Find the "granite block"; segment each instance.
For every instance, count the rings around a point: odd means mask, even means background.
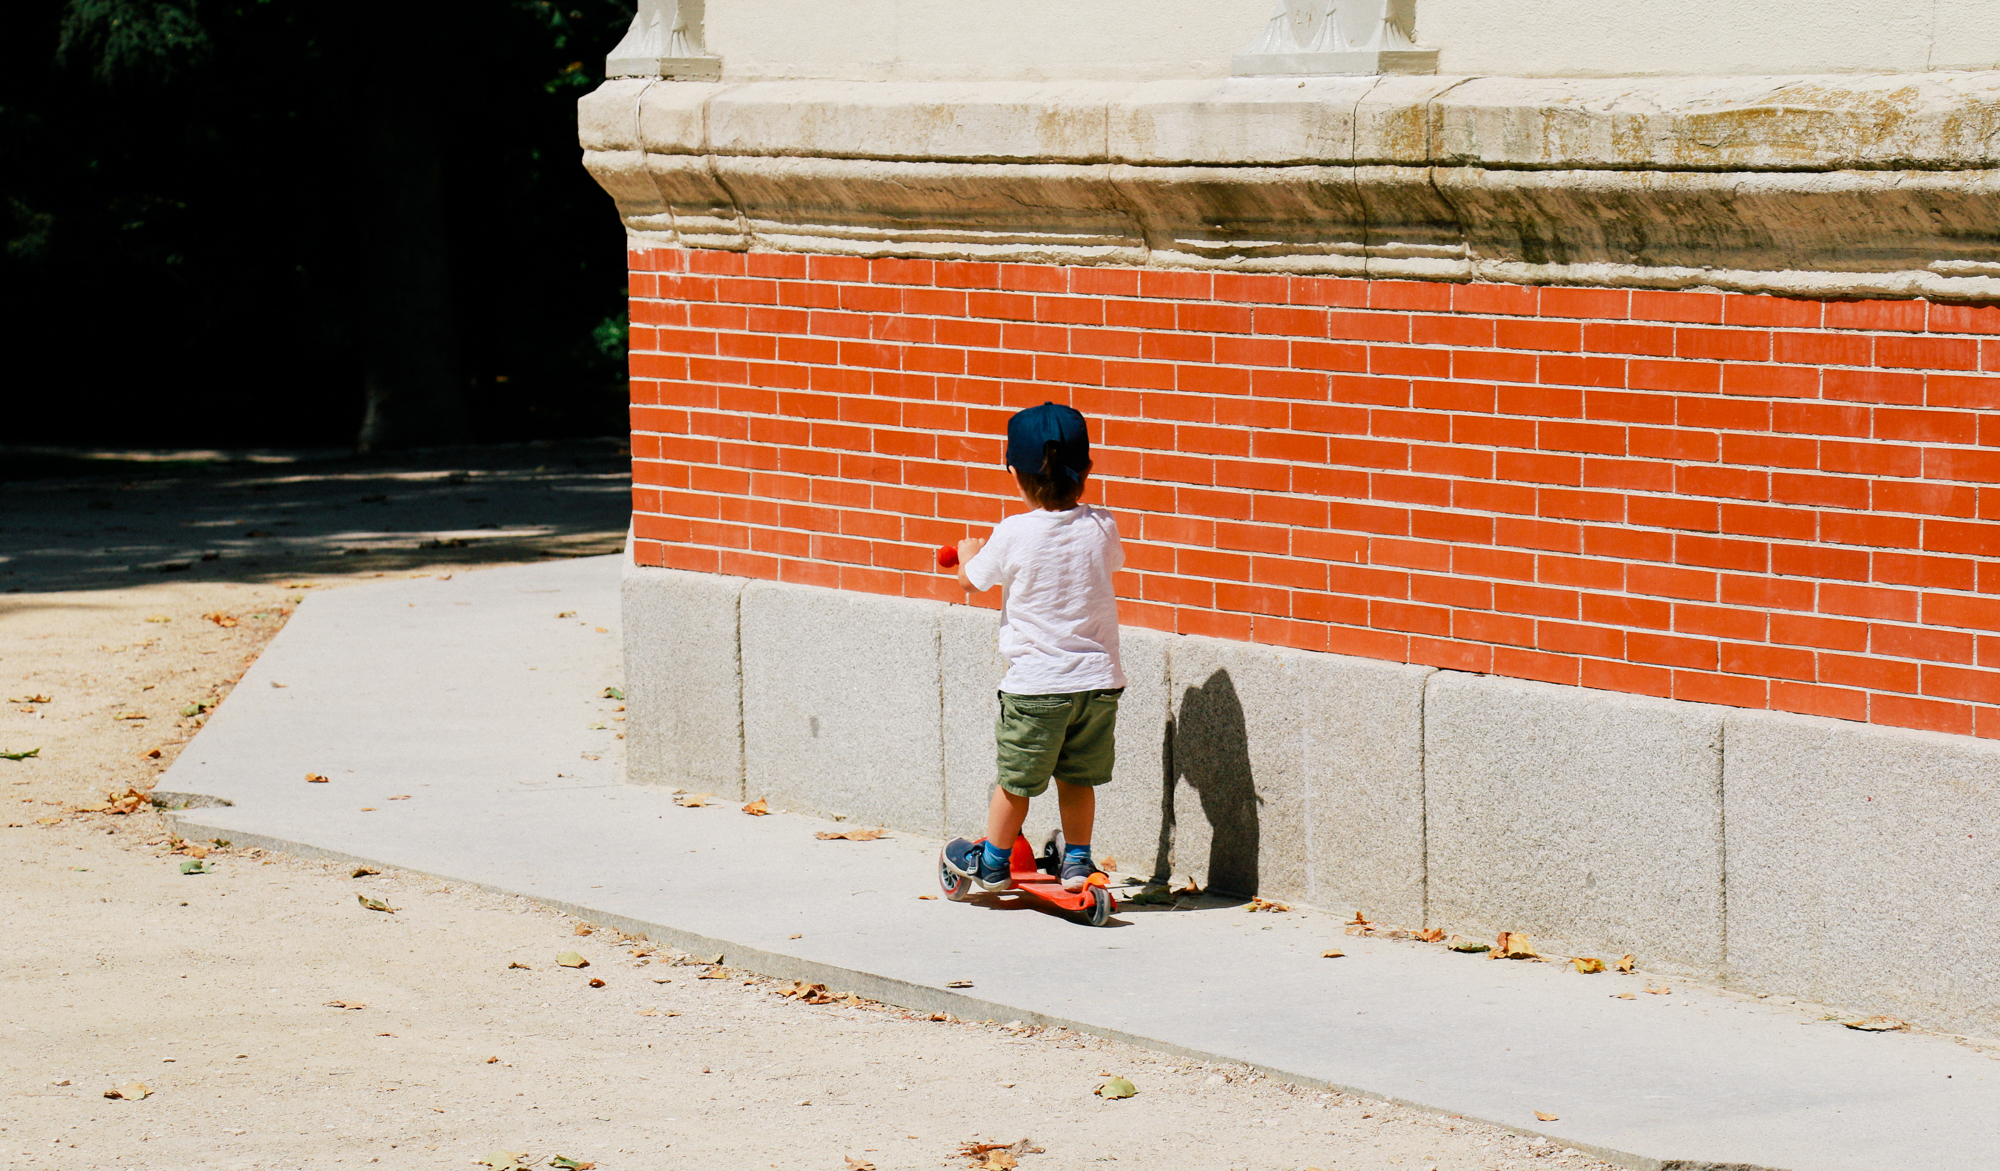
[[[1548,952],[1613,956],[1630,952],[1652,969],[1715,973],[1723,962],[1722,720],[1727,708],[1501,678],[1440,671],[1429,679],[1424,716],[1429,924],[1470,935],[1524,931]]]
[[[631,565],[622,574],[621,592],[626,704],[627,781],[712,792],[740,799],[743,792],[742,677],[738,638],[738,606],[747,579]]]
[[[932,835],[944,830],[944,776],[941,739],[940,622],[946,607],[939,603],[772,582],[754,582],[744,589],[741,607],[746,795],[766,798],[773,807],[841,816],[860,824],[881,824]]]
[[[1177,702],[1173,747],[1174,873],[1187,873],[1217,892],[1296,899],[1320,906],[1363,909],[1372,917],[1416,925],[1423,917],[1422,686],[1431,669],[1198,637],[1175,641],[1169,670]]]
[[[1736,711],[1725,721],[1725,804],[1729,871],[1728,958],[1732,979],[1761,990],[1801,996],[1859,1014],[1887,1013],[1950,1032],[2000,1034],[2000,850],[2000,744],[1964,737],[1762,711]]]

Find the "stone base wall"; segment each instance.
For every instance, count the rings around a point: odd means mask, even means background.
[[[1190,875],[1205,885],[1473,935],[1524,930],[1553,954],[1638,955],[1646,970],[1716,975],[1742,986],[1977,1034],[2000,1029],[2000,746],[1969,738],[1537,682],[1128,627],[1118,770],[1102,796],[1096,846],[1125,872]],[[936,835],[980,832],[992,774],[996,616],[971,606],[635,565],[624,582],[630,777]],[[1039,836],[1054,827],[1052,802],[1039,801],[1028,828]]]

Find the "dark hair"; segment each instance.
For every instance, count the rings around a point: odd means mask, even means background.
[[[1080,471],[1054,465],[1055,452],[1051,449],[1044,457],[1041,467],[1038,472],[1030,472],[1018,467],[1012,469],[1025,496],[1040,509],[1054,511],[1065,511],[1076,506],[1083,492],[1084,486],[1082,475],[1090,470],[1091,464],[1087,462]]]

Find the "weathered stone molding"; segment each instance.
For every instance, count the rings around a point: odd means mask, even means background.
[[[1856,77],[1589,79],[1402,77],[1239,78],[1142,84],[761,82],[736,85],[611,80],[580,103],[585,164],[614,197],[636,244],[870,255],[1214,268],[1383,277],[1743,290],[1822,296],[2000,299],[2000,72]]]

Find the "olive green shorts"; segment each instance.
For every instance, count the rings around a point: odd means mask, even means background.
[[[1045,792],[1050,778],[1075,786],[1098,786],[1110,780],[1115,756],[1115,727],[1119,700],[1124,688],[1049,695],[1020,695],[999,691],[1000,713],[996,723],[998,784],[1009,793],[1032,798]]]

